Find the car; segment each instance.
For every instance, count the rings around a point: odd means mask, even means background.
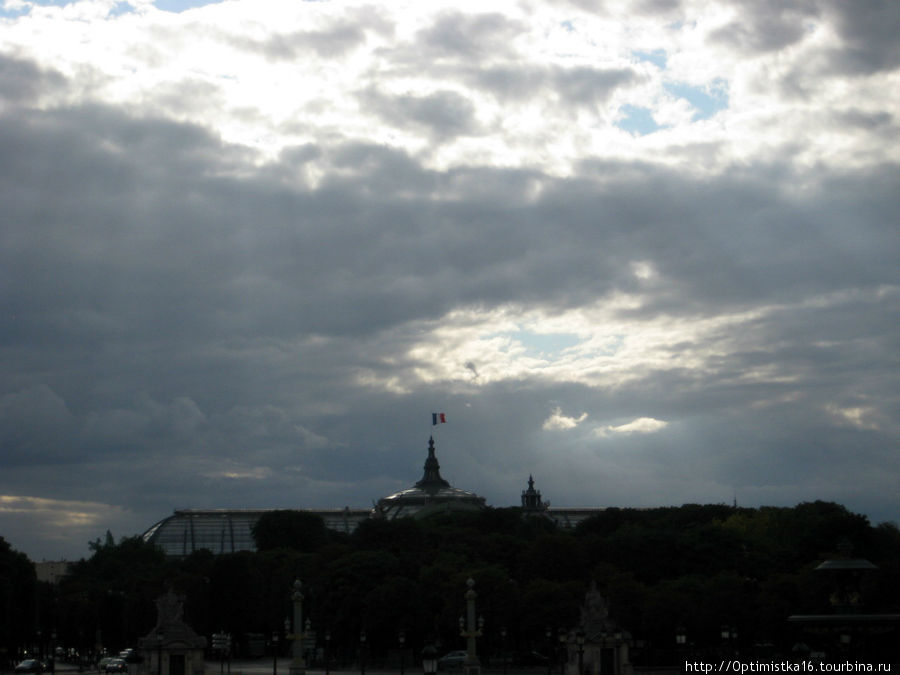
[[[126,663],[139,663],[143,661],[143,659],[139,652],[138,652],[133,648],[128,648],[119,652],[118,657],[126,661]]]
[[[101,658],[97,664],[97,668],[98,672],[105,672],[106,665],[115,658],[107,656]]]
[[[438,669],[454,669],[462,667],[467,657],[467,651],[463,650],[456,650],[448,653],[438,659]]]
[[[42,664],[36,659],[25,659],[15,666],[15,673],[36,673],[43,670]]]
[[[126,661],[121,658],[112,658],[105,666],[105,673],[127,673],[128,669]]]

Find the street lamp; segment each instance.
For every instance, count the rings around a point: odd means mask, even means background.
[[[731,655],[735,652],[734,643],[737,638],[737,632],[736,628],[724,624],[721,629],[721,636],[722,640]]]
[[[325,641],[325,655],[324,653],[326,675],[330,675],[330,665],[329,661],[330,655],[330,645],[331,635],[330,630],[326,630],[324,637]]]
[[[424,675],[434,675],[437,671],[437,651],[432,644],[428,644],[422,651],[422,655],[423,671]]]
[[[306,618],[304,625],[304,630],[303,637],[307,642],[305,646],[304,657],[304,663],[311,666],[315,659],[315,644],[312,645],[312,655],[309,654],[309,645],[312,641],[313,633],[311,627],[311,618]]]
[[[584,671],[583,666],[583,656],[584,652],[585,636],[583,631],[579,630],[576,635],[577,650],[578,656],[578,675],[583,675]]]
[[[278,648],[279,636],[277,631],[273,631],[272,636],[273,665],[273,675],[277,675],[277,662]]]
[[[547,675],[552,675],[552,657],[553,653],[552,630],[549,625],[545,629],[545,634],[547,645],[548,656],[547,657]]]
[[[361,675],[365,675],[365,649],[367,636],[365,630],[362,630],[359,635],[360,647],[360,669]]]
[[[398,640],[400,648],[400,675],[404,675],[404,655],[405,635],[405,631],[401,630],[398,635]]]
[[[684,659],[686,656],[687,636],[685,628],[682,626],[677,626],[675,638],[677,655],[679,659]]]
[[[158,666],[157,675],[162,675],[162,649],[164,641],[164,633],[160,630],[157,634],[158,658]]]
[[[294,579],[292,595],[293,607],[293,624],[294,632],[287,635],[292,641],[292,659],[290,667],[290,675],[305,675],[306,666],[303,656],[303,636],[304,625],[302,615],[302,602],[304,598],[302,591],[302,585],[299,579]],[[287,619],[285,623],[287,629],[291,624]]]
[[[558,637],[559,641],[559,650],[560,656],[559,660],[560,664],[560,675],[565,675],[565,667],[568,660],[568,637],[566,631],[563,629],[559,629]]]
[[[505,626],[502,626],[500,631],[501,635],[502,642],[503,658],[503,671],[504,675],[507,675],[508,663],[508,658],[509,656],[507,652],[506,644],[507,630]]]

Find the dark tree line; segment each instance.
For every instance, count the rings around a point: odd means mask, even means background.
[[[501,650],[552,652],[558,629],[574,627],[587,586],[594,580],[609,602],[611,614],[647,651],[671,645],[676,630],[685,630],[698,648],[719,643],[722,624],[736,628],[743,649],[765,642],[784,652],[793,638],[786,621],[790,614],[828,611],[829,579],[813,570],[824,558],[833,557],[841,539],[851,542],[855,556],[867,558],[881,568],[864,581],[869,611],[900,610],[900,532],[894,524],[871,525],[866,518],[831,502],[812,502],[789,508],[736,508],[724,505],[697,505],[643,510],[607,509],[568,532],[539,517],[525,517],[518,508],[487,509],[481,512],[436,515],[423,520],[365,521],[351,536],[330,531],[316,515],[280,510],[263,516],[254,531],[259,551],[216,556],[204,550],[182,559],[169,559],[137,537],[93,542],[91,558],[79,561],[55,589],[37,584],[23,556],[0,546],[0,634],[8,650],[33,641],[33,628],[57,632],[59,643],[86,650],[100,643],[112,650],[132,645],[155,624],[155,600],[169,585],[186,597],[185,618],[200,634],[228,631],[244,646],[249,635],[282,633],[285,618],[291,615],[290,590],[295,577],[303,580],[304,607],[320,647],[328,630],[332,658],[352,660],[358,651],[360,631],[365,630],[373,664],[397,648],[400,630],[412,650],[434,640],[444,650],[462,648],[457,619],[464,613],[465,579],[473,577],[486,630],[478,648],[486,657]]]

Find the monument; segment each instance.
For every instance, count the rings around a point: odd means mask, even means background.
[[[630,675],[634,672],[629,656],[629,636],[610,615],[608,602],[598,590],[596,582],[592,582],[580,611],[579,625],[566,636],[567,654],[566,675]]]
[[[205,670],[204,653],[206,638],[197,634],[183,619],[183,596],[178,595],[170,588],[166,593],[157,599],[157,623],[149,633],[138,641],[138,648],[144,653],[142,675],[203,675]]]

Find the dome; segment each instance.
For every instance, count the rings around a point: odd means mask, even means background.
[[[423,477],[414,486],[382,498],[377,502],[373,516],[393,519],[410,516],[420,518],[436,513],[451,511],[470,511],[479,510],[485,507],[485,499],[472,492],[453,487],[440,474],[440,467],[435,453],[433,436],[429,441],[428,456],[425,462]]]

